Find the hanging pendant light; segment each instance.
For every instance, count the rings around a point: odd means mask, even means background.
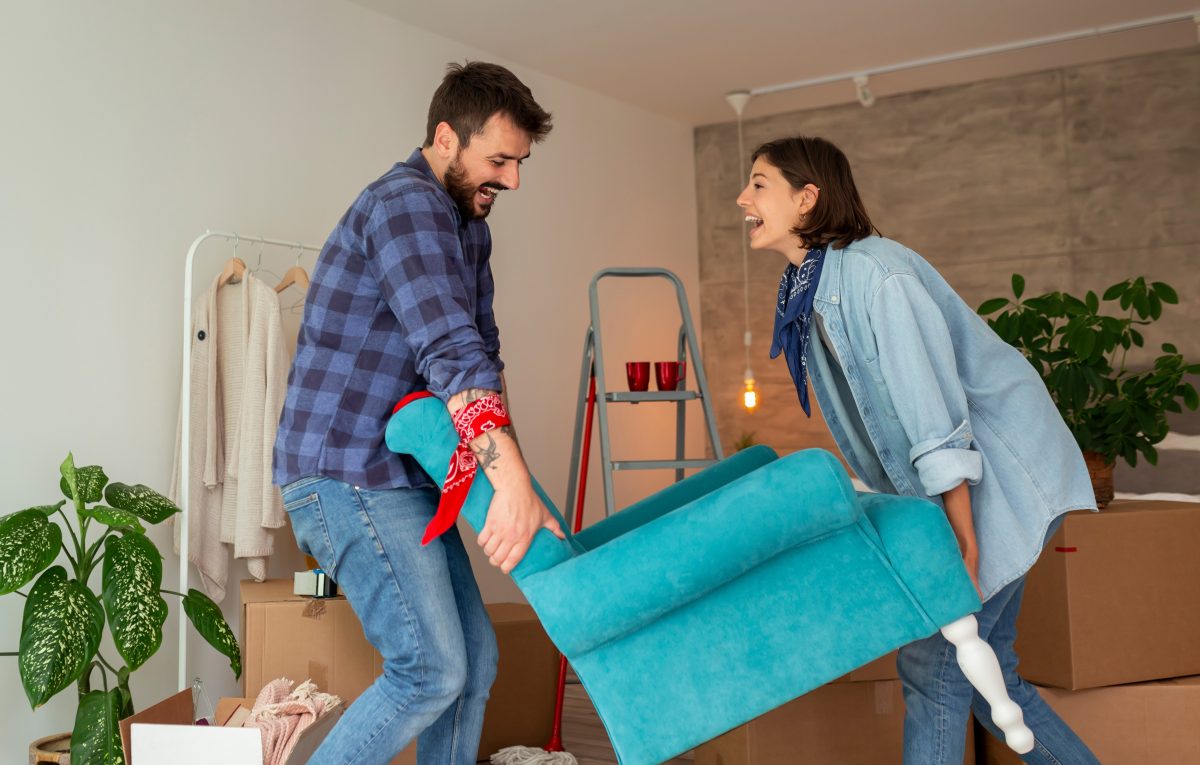
[[[756,410],[759,402],[753,371],[750,362],[750,352],[752,336],[750,326],[748,254],[747,235],[744,218],[742,224],[741,246],[743,274],[744,326],[744,350],[746,367],[744,377],[744,389],[742,393],[742,405],[747,412],[752,413]],[[736,91],[726,94],[725,98],[737,115],[739,177],[743,183],[746,179],[745,157],[742,118],[745,107],[752,97],[750,91]]]

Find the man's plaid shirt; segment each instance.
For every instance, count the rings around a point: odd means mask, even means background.
[[[274,451],[274,483],[281,486],[307,476],[322,475],[368,489],[431,486],[430,480],[413,459],[389,452],[384,442],[385,426],[396,402],[412,391],[427,389],[443,400],[467,388],[500,390],[499,336],[492,310],[494,287],[490,266],[491,237],[485,220],[462,222],[456,206],[418,149],[363,191],[332,232],[313,271]]]

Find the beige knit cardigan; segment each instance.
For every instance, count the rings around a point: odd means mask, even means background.
[[[266,560],[273,552],[272,530],[287,525],[280,492],[272,483],[272,451],[286,387],[289,359],[282,330],[278,299],[273,289],[247,272],[240,282],[218,287],[219,276],[193,310],[191,366],[189,477],[189,560],[197,569],[204,592],[218,602],[224,599],[229,565],[227,545],[232,545],[234,557],[246,559],[250,574],[259,581],[266,579]],[[171,496],[180,498],[180,431],[177,435]],[[179,527],[175,526],[175,551],[179,553]]]

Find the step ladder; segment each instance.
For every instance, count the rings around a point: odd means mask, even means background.
[[[687,469],[702,468],[719,461],[723,456],[705,373],[700,359],[699,346],[682,282],[672,271],[660,268],[607,268],[596,273],[589,285],[590,323],[585,334],[567,497],[568,525],[572,526],[572,517],[581,512],[586,481],[593,401],[599,418],[599,435],[606,518],[614,513],[613,472],[626,470],[675,469],[675,481],[682,480]],[[686,362],[696,383],[696,390],[685,390],[687,374],[680,380],[676,390],[635,392],[624,390],[610,391],[605,378],[598,284],[604,278],[661,278],[669,280],[674,286],[681,317],[676,360]],[[674,459],[648,460],[614,460],[611,451],[607,407],[611,404],[635,404],[645,402],[676,402],[676,445]],[[697,399],[701,402],[709,442],[715,459],[685,457],[685,436],[686,402]]]

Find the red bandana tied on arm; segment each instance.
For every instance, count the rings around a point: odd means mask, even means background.
[[[469,403],[453,415],[453,424],[461,439],[452,456],[435,516],[426,528],[421,544],[426,545],[455,525],[478,468],[478,462],[467,444],[489,431],[512,424],[500,396],[493,394]],[[397,409],[417,396],[409,396],[397,405]]]

